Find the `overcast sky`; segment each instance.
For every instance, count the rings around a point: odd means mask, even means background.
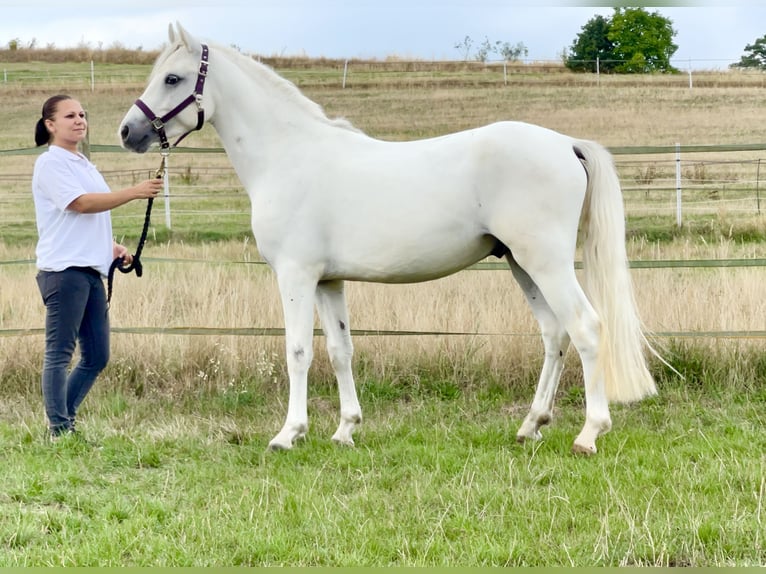
[[[177,21],[198,37],[260,55],[302,55],[316,57],[384,59],[388,56],[424,59],[461,59],[461,53],[454,46],[468,35],[477,44],[484,39],[523,44],[528,48],[528,60],[558,60],[563,50],[571,45],[584,24],[596,14],[612,15],[613,7],[583,6],[573,2],[531,6],[531,0],[184,0],[133,0],[129,2],[107,0],[69,1],[0,0],[0,45],[6,46],[11,39],[19,39],[24,46],[34,40],[37,46],[71,47],[81,44],[105,48],[117,43],[129,48],[158,49],[167,39],[167,24]],[[766,0],[759,2],[716,2],[717,6],[696,2],[696,7],[647,7],[670,19],[676,32],[675,41],[679,48],[672,61],[676,67],[705,69],[724,68],[741,58],[745,46],[766,34]]]

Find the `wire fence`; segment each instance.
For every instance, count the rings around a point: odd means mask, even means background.
[[[766,143],[748,144],[653,146],[625,146],[612,148],[621,182],[627,219],[650,217],[658,218],[681,227],[687,219],[706,215],[759,216],[763,209],[761,196],[766,176],[766,167],[759,153],[766,151]],[[166,227],[183,226],[186,218],[192,218],[196,224],[201,219],[233,222],[238,225],[248,224],[250,207],[248,197],[222,148],[176,148],[169,172],[169,195],[164,203]],[[34,223],[34,209],[29,197],[32,170],[14,171],[16,157],[39,154],[40,147],[0,151],[0,187],[4,190],[0,197],[0,225]],[[148,169],[104,169],[103,174],[113,186],[128,185],[150,176]],[[118,145],[90,145],[92,154],[126,154]],[[114,214],[115,221],[137,219],[144,216],[139,211],[126,209]],[[200,153],[208,159],[199,160]]]
[[[126,326],[112,328],[111,333],[120,334],[187,336],[281,337],[286,333],[283,327],[212,327],[190,326]],[[681,269],[761,268],[766,266],[766,258],[732,258],[723,259],[634,260],[629,262],[630,268],[642,270]],[[539,337],[539,332],[510,332],[423,330],[351,329],[352,336],[371,337],[377,336],[394,337],[412,337],[433,336],[456,337]],[[652,338],[681,339],[729,339],[766,340],[766,330],[731,330],[654,331],[648,334]],[[144,263],[181,265],[240,266],[267,266],[263,261],[192,259],[144,257]],[[45,333],[43,327],[24,328],[0,328],[0,338],[11,337],[41,336]],[[508,271],[507,263],[482,261],[465,269],[464,271]],[[30,259],[0,261],[0,273],[3,267],[34,265],[34,260]],[[314,329],[314,335],[319,336],[323,335],[322,329]],[[581,269],[582,263],[577,261],[574,267]]]
[[[713,85],[718,87],[737,86],[766,87],[766,71],[755,68],[730,68],[735,60],[674,60],[670,63],[682,73],[653,74],[648,80],[645,74],[612,74],[599,71],[573,73],[559,60],[486,60],[441,60],[437,61],[392,59],[383,60],[286,58],[252,56],[274,68],[283,76],[302,88],[310,86],[318,87],[364,88],[399,85],[444,87],[450,85],[508,85],[518,81],[528,83],[537,77],[549,84],[556,75],[568,84],[607,86],[645,85],[648,81],[655,86],[694,88]],[[62,71],[62,65],[46,64],[42,62],[25,62],[23,66],[0,62],[0,87],[33,86],[57,84],[94,91],[144,83],[152,66],[146,65],[122,65],[117,70],[113,64],[91,61],[66,63],[66,69]]]

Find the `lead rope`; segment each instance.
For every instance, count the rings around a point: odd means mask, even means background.
[[[108,271],[107,284],[107,310],[111,301],[115,269],[125,274],[135,271],[137,277],[142,277],[143,271],[143,267],[140,259],[148,232],[154,198],[148,198],[143,227],[136,251],[133,257],[131,264],[127,266],[122,266],[124,259],[123,257],[118,257],[113,260]],[[166,170],[166,163],[167,153],[163,152],[160,166],[155,173],[155,178],[160,179],[164,178]]]

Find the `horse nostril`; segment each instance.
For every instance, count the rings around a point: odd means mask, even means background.
[[[129,127],[126,125],[124,125],[121,130],[121,137],[123,141],[126,141],[129,135]]]

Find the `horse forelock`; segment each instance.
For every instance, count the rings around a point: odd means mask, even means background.
[[[182,47],[181,41],[175,41],[164,48],[156,59],[149,76],[151,78],[155,76],[157,72],[166,62],[172,54]]]

